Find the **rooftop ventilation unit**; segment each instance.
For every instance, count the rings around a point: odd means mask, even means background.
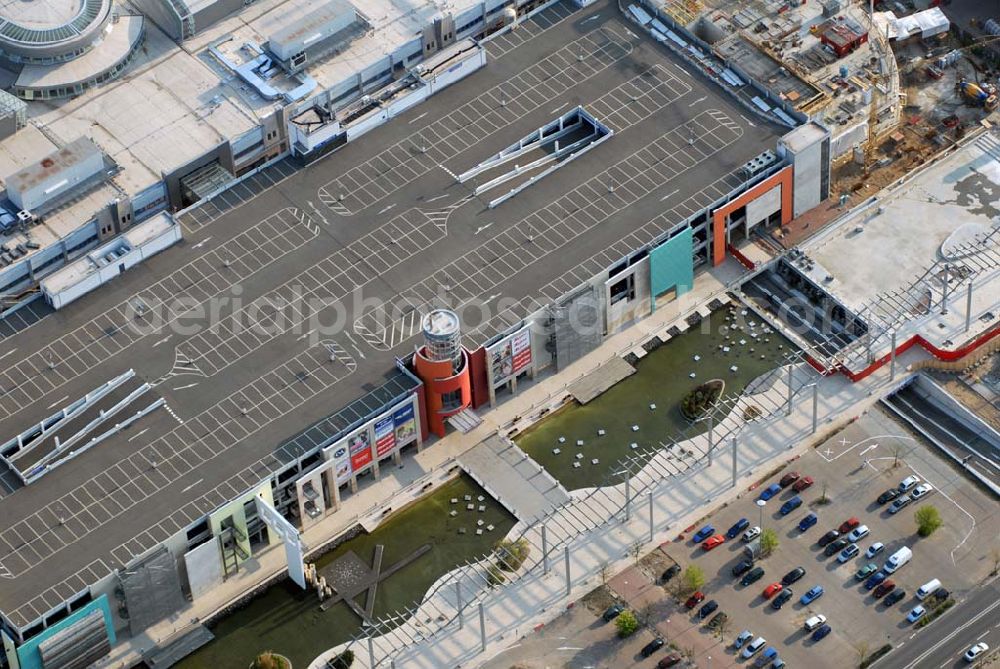
[[[746,162],[742,167],[743,172],[748,179],[753,177],[762,172],[772,165],[777,161],[777,156],[772,150],[767,150]]]

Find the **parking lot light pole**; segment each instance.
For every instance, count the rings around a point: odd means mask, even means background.
[[[763,510],[766,505],[766,501],[758,499],[756,503],[759,508],[759,522],[758,526],[763,532]]]

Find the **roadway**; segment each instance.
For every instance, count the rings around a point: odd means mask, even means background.
[[[1000,615],[996,612],[1000,604],[1000,590],[995,579],[990,585],[972,590],[969,596],[927,627],[916,631],[899,646],[874,665],[879,669],[945,669],[951,667],[969,667],[962,657],[968,648],[979,641],[984,641],[994,650],[1000,647]]]

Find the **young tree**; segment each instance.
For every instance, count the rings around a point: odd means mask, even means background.
[[[991,550],[990,555],[993,565],[991,575],[996,575],[1000,570],[1000,547],[995,547]]]
[[[829,503],[829,499],[827,493],[828,485],[826,481],[823,481],[822,488],[821,497],[817,500],[819,504],[824,505]]]
[[[693,592],[698,590],[703,586],[706,581],[704,572],[700,566],[692,564],[684,570],[682,578],[683,583],[687,592]]]
[[[939,512],[933,505],[924,505],[916,510],[914,516],[917,526],[918,534],[922,537],[928,537],[944,524]]]
[[[766,557],[772,554],[774,550],[776,550],[779,545],[779,541],[777,533],[773,528],[765,528],[760,535],[760,545],[762,555]]]
[[[530,553],[530,547],[526,539],[521,538],[514,540],[503,539],[497,543],[494,550],[500,568],[512,572],[517,571],[522,565]]]
[[[634,613],[630,610],[625,610],[614,620],[619,638],[626,638],[632,635],[639,627],[638,621]]]
[[[870,651],[870,647],[867,641],[862,640],[853,644],[852,646],[857,653],[859,665],[864,666],[866,660],[868,659]]]
[[[629,546],[628,551],[629,554],[633,559],[636,564],[638,564],[642,551],[643,545],[641,541],[637,541]]]
[[[601,580],[602,585],[606,586],[608,578],[610,574],[610,568],[609,563],[605,562],[600,565],[598,570],[598,574]]]
[[[731,622],[727,615],[719,619],[716,629],[719,637],[720,643],[725,644],[725,638],[731,627]]]

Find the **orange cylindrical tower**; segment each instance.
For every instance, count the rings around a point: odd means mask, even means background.
[[[445,419],[469,407],[472,401],[471,379],[468,353],[461,345],[460,323],[457,314],[447,309],[437,309],[427,314],[422,321],[424,343],[416,352],[413,359],[414,371],[424,384],[426,395],[426,423],[430,431],[441,438],[446,432]]]

